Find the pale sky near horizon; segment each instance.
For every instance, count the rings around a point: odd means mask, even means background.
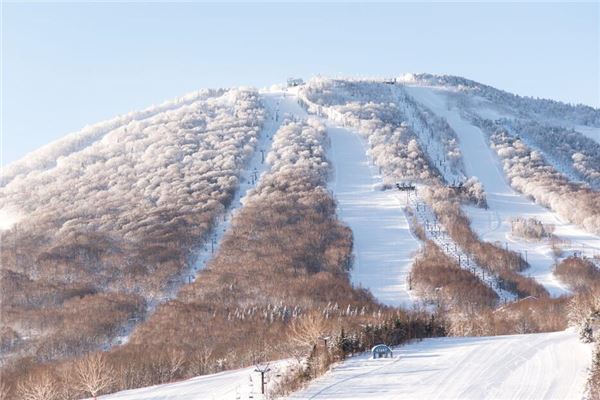
[[[516,93],[600,107],[600,7],[598,2],[576,3],[328,3],[220,3],[6,3],[2,4],[2,151],[4,164],[12,162],[30,151],[90,124],[121,114],[150,106],[200,88],[246,85],[261,87],[282,82],[289,76],[309,77],[318,74],[330,76],[395,76],[408,72],[426,72],[458,75]]]

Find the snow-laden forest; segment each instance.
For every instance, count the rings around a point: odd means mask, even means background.
[[[462,78],[422,74],[390,79],[314,79],[290,88],[207,90],[83,129],[5,168],[0,189],[2,302],[0,399],[74,399],[136,388],[146,389],[116,394],[114,398],[190,396],[190,390],[206,391],[203,395],[237,398],[320,397],[355,398],[375,393],[392,396],[477,398],[509,392],[478,392],[469,382],[483,380],[508,389],[522,384],[521,375],[531,380],[527,397],[599,395],[600,240],[597,199],[598,145],[571,128],[600,126],[599,109],[517,96]],[[380,342],[395,346],[399,356],[388,361],[368,359],[364,352]],[[404,383],[408,367],[416,370],[411,385],[385,385],[385,390],[374,390],[383,375]],[[274,363],[263,394],[252,365]],[[548,372],[562,368],[570,374],[536,376],[512,372],[536,369],[542,362]],[[432,356],[453,382],[431,380]],[[147,387],[182,380],[182,384]],[[425,339],[442,336],[469,338]]]
[[[227,206],[238,183],[238,176],[255,147],[265,116],[261,101],[254,90],[208,91],[182,102],[169,103],[156,109],[108,122],[72,135],[27,157],[7,172],[20,171],[1,188],[0,208],[20,215],[18,222],[10,230],[2,231],[2,315],[3,359],[26,356],[43,361],[78,355],[107,343],[129,319],[143,319],[147,303],[159,301],[172,286],[181,284],[181,273],[192,260],[195,248],[201,245],[216,218]],[[55,157],[53,166],[46,161]]]

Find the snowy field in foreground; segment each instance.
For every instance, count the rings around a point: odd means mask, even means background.
[[[252,374],[253,368],[248,368],[232,371],[228,371],[211,375],[202,376],[179,382],[136,389],[119,392],[109,395],[99,397],[99,399],[106,400],[199,400],[233,400],[238,398],[242,390],[246,388]],[[255,377],[257,384],[260,378]]]
[[[570,292],[552,273],[554,262],[551,248],[547,242],[530,241],[512,237],[510,219],[517,217],[534,217],[547,224],[552,224],[556,226],[555,235],[569,243],[565,248],[581,251],[590,256],[600,253],[600,237],[585,232],[577,227],[562,220],[553,212],[533,202],[511,188],[506,179],[498,158],[489,146],[486,136],[481,130],[464,119],[457,108],[449,108],[443,91],[424,87],[407,87],[407,92],[438,115],[445,118],[458,136],[467,174],[473,176],[477,176],[485,187],[489,208],[486,210],[473,207],[464,207],[465,211],[471,220],[474,230],[485,240],[492,242],[500,242],[508,245],[509,249],[521,252],[528,260],[532,267],[523,273],[532,276],[555,297]]]
[[[366,355],[351,358],[340,364],[327,374],[311,383],[308,388],[290,397],[296,399],[416,399],[422,400],[441,399],[447,400],[454,399],[530,399],[582,399],[588,368],[591,362],[591,348],[579,342],[576,333],[569,331],[552,333],[488,337],[450,338],[429,339],[402,347],[395,350],[393,359],[372,360]]]
[[[214,374],[201,376],[178,382],[124,391],[99,397],[100,400],[236,400],[263,399],[260,388],[261,382],[260,373],[256,372],[254,367],[250,367]],[[289,361],[282,360],[269,364],[270,371],[266,375],[267,388],[276,381],[281,374],[288,366]]]

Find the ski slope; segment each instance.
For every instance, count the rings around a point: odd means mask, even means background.
[[[384,304],[396,306],[411,306],[412,300],[408,287],[408,276],[412,263],[413,256],[419,247],[419,242],[413,237],[403,209],[404,205],[399,192],[378,190],[376,186],[381,184],[382,180],[376,173],[375,168],[370,165],[363,143],[358,135],[344,128],[330,127],[328,131],[331,142],[330,158],[334,166],[335,171],[333,179],[330,184],[338,202],[338,215],[352,229],[354,236],[355,265],[350,277],[354,284],[369,289],[378,300]]]
[[[351,272],[351,280],[354,285],[369,289],[376,298],[385,305],[411,307],[414,301],[409,291],[407,278],[411,268],[413,256],[419,247],[419,242],[412,234],[403,209],[406,201],[395,191],[383,191],[379,189],[383,180],[367,157],[365,144],[359,134],[349,129],[336,126],[328,121],[324,121],[328,128],[328,134],[331,142],[328,157],[333,165],[334,173],[328,188],[333,192],[338,204],[338,217],[351,228],[354,236],[354,266]],[[283,114],[287,113],[300,118],[308,117],[306,113],[298,104],[294,91],[291,90],[281,97],[280,109]]]
[[[445,338],[428,339],[395,349],[393,358],[373,360],[366,354],[348,359],[298,393],[292,395],[289,399],[348,399],[419,399],[467,400],[472,399],[516,400],[557,399],[565,400],[582,398],[587,376],[587,369],[591,363],[591,348],[587,345],[580,343],[574,331],[488,337]]]
[[[587,233],[573,225],[565,222],[551,211],[533,202],[511,188],[505,177],[501,164],[488,143],[485,134],[462,116],[460,110],[449,104],[443,90],[425,87],[407,86],[406,91],[416,100],[428,107],[438,115],[445,118],[459,138],[467,175],[477,176],[486,189],[488,210],[471,207],[464,208],[472,222],[473,229],[484,239],[491,242],[499,242],[511,249],[522,253],[532,267],[524,272],[538,281],[555,297],[569,292],[568,288],[553,276],[552,271],[554,260],[550,245],[544,241],[530,241],[512,237],[510,220],[515,217],[536,218],[546,224],[556,225],[555,234],[567,243],[566,250],[582,251],[591,257],[600,252],[600,237]]]
[[[260,373],[256,372],[254,367],[240,369],[201,376],[178,382],[123,391],[98,397],[102,400],[231,400],[264,399],[261,393],[261,380]],[[270,371],[266,375],[266,391],[276,383],[278,378],[288,366],[287,360],[269,364]]]

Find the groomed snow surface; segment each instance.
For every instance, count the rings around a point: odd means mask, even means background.
[[[119,392],[98,397],[102,400],[234,400],[263,399],[261,392],[261,377],[259,372],[255,371],[255,367],[247,368],[196,377],[191,379],[173,383],[153,386]],[[287,361],[281,361],[269,365],[270,370],[266,375],[267,389],[270,382],[275,382],[280,375],[287,367]]]
[[[571,331],[551,333],[486,337],[446,338],[429,339],[402,347],[396,348],[392,359],[370,359],[368,354],[351,358],[335,367],[324,376],[314,381],[304,390],[290,397],[292,399],[363,399],[410,399],[427,400],[440,399],[449,400],[454,399],[535,400],[540,399],[565,400],[582,398],[587,374],[587,368],[591,362],[590,346],[580,343],[576,334]]]
[[[565,331],[552,333],[486,337],[446,338],[427,339],[394,349],[394,358],[373,360],[366,354],[350,358],[337,366],[303,390],[291,396],[290,399],[365,399],[416,399],[421,400],[442,399],[446,400],[457,399],[531,400],[544,399],[560,400],[581,399],[587,377],[587,369],[591,362],[591,348],[579,341],[575,332]],[[238,370],[203,376],[179,382],[120,392],[99,397],[103,400],[206,400],[261,399],[259,374],[252,367]],[[277,367],[271,374],[267,379],[277,379]]]
[[[417,239],[412,235],[408,222],[403,211],[404,203],[397,191],[383,191],[377,188],[383,182],[367,159],[366,151],[358,134],[342,128],[330,127],[328,131],[331,141],[331,149],[329,157],[334,166],[334,176],[330,184],[338,203],[338,215],[353,231],[355,260],[351,276],[353,284],[369,289],[378,300],[387,305],[410,307],[413,301],[409,292],[407,279],[412,263],[412,259],[419,246]]]

